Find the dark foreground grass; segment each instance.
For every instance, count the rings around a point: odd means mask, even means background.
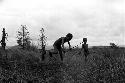
[[[0,83],[124,83],[125,81],[125,49],[123,48],[112,49],[110,48],[90,48],[90,54],[87,58],[87,62],[85,62],[83,53],[79,54],[79,49],[77,49],[67,52],[64,57],[64,62],[60,61],[60,56],[58,55],[53,55],[53,57],[51,59],[48,54],[48,52],[45,56],[45,61],[41,61],[40,56],[42,55],[36,51],[28,51],[20,49],[15,49],[7,50],[7,55],[8,59],[6,59],[5,54],[1,49],[0,52]]]

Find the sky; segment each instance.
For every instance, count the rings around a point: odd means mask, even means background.
[[[52,45],[56,39],[57,40],[60,36],[61,37],[65,36],[68,32],[73,34],[73,38],[71,41],[71,45],[79,45],[80,42],[82,42],[82,38],[87,37],[89,46],[102,45],[109,45],[110,41],[118,45],[125,45],[125,0],[0,0],[0,33],[2,36],[2,28],[5,27],[8,34],[8,39],[7,44],[8,46],[17,45],[16,40],[16,33],[22,25],[27,25],[27,27],[30,33],[30,37],[32,38],[33,42],[37,42],[39,37],[41,27],[45,29],[45,33],[48,38],[47,41],[47,45]],[[1,35],[0,38],[1,40]]]

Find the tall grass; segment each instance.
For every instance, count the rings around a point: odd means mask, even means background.
[[[77,53],[71,57],[75,59],[72,59],[68,60],[67,65],[68,63],[68,68],[71,70],[68,70],[68,74],[69,72],[70,74],[73,78],[74,79],[74,83],[118,83],[125,82],[125,57],[124,59],[125,53],[125,49],[121,48],[116,49],[112,48],[90,48],[89,51],[90,51],[90,55],[87,58],[87,62],[84,61],[84,54],[78,55],[77,54]],[[67,56],[68,58],[68,55]],[[78,57],[75,57],[76,56]]]
[[[46,58],[45,61],[39,62],[41,54],[37,49],[38,48],[34,47],[30,50],[17,49],[9,50],[10,49],[7,50],[8,58],[7,60],[4,56],[3,57],[4,53],[1,49],[0,52],[0,57],[1,55],[0,62],[0,83],[7,83],[10,81],[14,83],[22,82],[23,83],[33,82],[34,83],[124,83],[125,81],[125,48],[116,48],[118,49],[110,48],[91,48],[89,49],[90,53],[87,58],[87,62],[84,61],[84,53],[79,54],[80,49],[74,49],[71,51],[69,51],[65,54],[63,63],[60,60],[59,55],[53,55],[53,57],[48,59],[48,54],[45,55]]]

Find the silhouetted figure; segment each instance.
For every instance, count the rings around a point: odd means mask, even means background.
[[[82,44],[82,48],[80,52],[81,54],[81,51],[84,51],[85,59],[86,62],[87,58],[87,57],[89,53],[87,41],[87,38],[83,38],[83,40],[84,44]]]
[[[8,35],[9,34],[5,33],[5,28],[3,28],[2,34],[3,32],[2,36],[2,40],[0,42],[3,49],[5,50],[6,43],[5,42],[5,38],[7,41],[7,37]]]
[[[61,59],[63,62],[62,50],[65,54],[64,45],[64,43],[68,42],[69,46],[70,51],[71,50],[71,46],[69,41],[73,38],[73,35],[70,33],[69,33],[65,36],[67,37],[62,37],[55,41],[53,45],[54,49],[54,51],[53,52],[49,52],[49,54],[52,58],[52,54],[58,54],[58,52],[59,52]]]

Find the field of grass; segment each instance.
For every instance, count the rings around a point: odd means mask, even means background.
[[[85,63],[84,54],[84,53],[79,54],[80,49],[74,49],[70,51],[67,52],[63,57],[64,57],[64,61],[62,62],[59,55],[53,55],[53,57],[49,57],[48,52],[45,56],[45,60],[43,61],[41,61],[41,55],[37,50],[33,51],[18,49],[8,49],[7,48],[6,53],[1,49],[0,50],[0,83],[125,83],[125,48],[115,48],[117,49],[109,48],[101,48],[95,47],[97,48],[91,48],[89,49],[90,53],[87,58],[87,60]],[[7,58],[6,60],[6,56],[7,54]]]

